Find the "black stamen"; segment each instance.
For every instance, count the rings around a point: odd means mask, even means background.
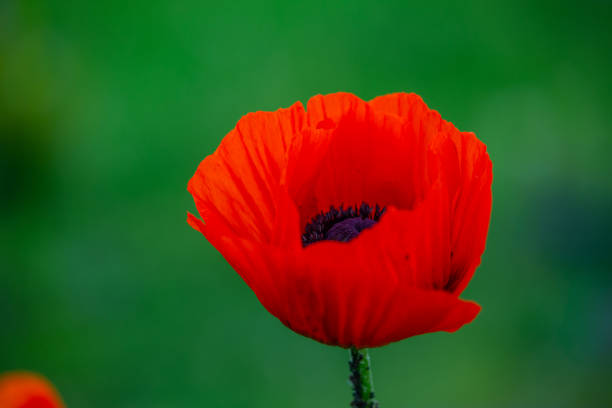
[[[381,208],[377,203],[374,208],[364,202],[359,207],[355,206],[344,209],[342,204],[338,209],[331,206],[328,212],[323,212],[312,218],[310,222],[306,225],[304,234],[302,236],[302,245],[305,247],[315,242],[325,240],[331,240],[347,242],[355,238],[363,230],[371,227],[378,222],[385,211],[387,207]]]

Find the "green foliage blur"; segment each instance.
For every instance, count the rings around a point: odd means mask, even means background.
[[[53,2],[4,0],[0,4],[0,370],[27,369],[43,373],[56,384],[70,408],[261,407],[347,407],[350,399],[346,350],[317,344],[290,331],[264,310],[248,287],[201,235],[187,226],[185,213],[195,208],[185,186],[200,161],[212,151],[245,112],[275,109],[320,93],[350,91],[365,99],[396,91],[413,91],[462,130],[473,130],[487,145],[494,164],[494,209],[484,261],[463,296],[484,306],[479,318],[458,332],[423,335],[371,351],[376,391],[382,407],[612,407],[612,181],[612,5],[608,0],[574,2],[488,1],[457,2],[291,1],[246,2],[164,1]]]

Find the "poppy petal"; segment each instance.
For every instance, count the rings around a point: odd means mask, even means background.
[[[413,132],[422,136],[430,147],[436,140],[440,139],[440,132],[447,132],[446,125],[450,123],[443,120],[438,112],[428,107],[421,97],[413,93],[394,93],[375,98],[367,103],[375,110],[402,118],[406,121]]]
[[[384,259],[387,266],[386,271],[394,273],[402,284],[428,290],[442,290],[449,278],[450,264],[450,221],[447,192],[440,183],[436,183],[425,199],[412,210],[400,210],[393,207],[389,208],[375,227],[361,233],[356,240],[356,245],[363,245],[360,250],[369,252],[375,260]]]
[[[282,173],[287,165],[287,153],[294,137],[302,128],[305,116],[303,105],[299,102],[287,109],[280,109],[275,112],[258,112],[249,114],[240,119],[235,129],[228,134],[214,153],[203,160],[188,185],[188,190],[193,194],[197,209],[206,224],[210,220],[220,220],[236,235],[250,238],[262,242],[271,241],[275,234],[273,226],[277,213],[276,196]]]
[[[285,290],[290,301],[287,315],[280,319],[294,331],[322,342],[347,347],[376,347],[408,337],[433,331],[454,331],[464,324],[471,322],[480,310],[474,303],[461,300],[455,295],[442,290],[427,290],[399,281],[396,273],[386,273],[386,268],[395,268],[383,259],[378,260],[376,251],[370,257],[346,243],[325,242],[311,245],[304,252],[307,256],[292,265],[291,279],[287,280]]]
[[[296,299],[303,299],[307,305],[300,318],[290,317],[290,327],[304,334],[312,326],[311,321],[322,320],[320,341],[348,346],[373,347],[405,337],[426,332],[440,330],[452,331],[473,319],[478,311],[473,308],[465,309],[467,303],[444,290],[450,272],[450,234],[448,197],[445,189],[439,182],[414,210],[400,210],[390,207],[377,225],[363,232],[350,243],[324,241],[313,244],[304,250],[302,258],[294,268],[299,269],[300,282],[290,281],[285,289]],[[300,320],[305,313],[305,320]]]
[[[459,294],[465,289],[479,264],[485,248],[490,219],[492,200],[491,186],[492,182],[492,163],[486,151],[486,147],[472,133],[462,133],[456,144],[460,153],[461,173],[461,183],[455,193],[452,210],[453,218],[451,240],[453,255],[451,264],[452,274],[447,289]]]
[[[468,283],[480,262],[480,257],[484,251],[491,210],[491,197],[492,165],[484,144],[472,132],[460,132],[450,122],[444,121],[436,111],[430,109],[417,94],[396,93],[375,98],[368,103],[375,109],[404,118],[415,128],[425,129],[427,142],[430,153],[430,166],[440,166],[441,176],[447,183],[451,199],[452,251],[452,271],[447,290],[460,294]]]
[[[426,291],[415,288],[406,288],[398,291],[397,295],[389,299],[388,308],[397,312],[393,319],[385,319],[377,331],[372,332],[372,338],[364,342],[363,347],[377,347],[392,342],[398,341],[408,337],[438,331],[454,332],[464,325],[471,322],[481,309],[476,303],[464,301],[444,291]]]
[[[319,128],[327,129],[335,127],[344,116],[351,115],[357,117],[364,117],[370,114],[368,104],[360,98],[350,93],[339,92],[326,95],[317,95],[310,98],[307,104],[307,123],[310,128]]]
[[[320,211],[339,205],[351,206],[365,202],[382,206],[393,205],[399,208],[410,208],[421,199],[426,189],[424,141],[399,118],[375,111],[365,102],[349,93],[312,97],[308,104],[307,119],[313,127],[329,121],[335,122],[335,128],[322,127],[301,136],[308,141],[298,143],[290,153],[289,167],[288,189],[293,199],[298,205],[302,226]],[[301,171],[297,173],[292,166],[300,166]],[[318,148],[309,148],[312,144]]]
[[[25,372],[12,372],[0,376],[0,407],[5,408],[63,408],[64,405],[59,395],[51,383],[37,374]]]
[[[384,112],[413,120],[422,116],[430,110],[419,95],[412,93],[405,93],[401,92],[378,96],[367,103],[377,111]]]
[[[201,232],[207,239],[222,255],[225,259],[240,276],[256,295],[262,305],[272,314],[280,315],[276,308],[279,303],[279,298],[278,294],[282,288],[278,284],[278,280],[274,275],[278,270],[274,265],[270,263],[268,258],[262,257],[263,251],[261,244],[256,241],[244,239],[236,235],[223,223],[216,223],[212,220],[206,223],[200,220],[192,214],[188,214],[188,223],[195,229]]]

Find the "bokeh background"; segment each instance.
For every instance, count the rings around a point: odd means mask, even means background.
[[[185,185],[199,163],[246,112],[282,108],[318,93],[350,90],[365,99],[396,91],[415,91],[462,130],[472,130],[487,144],[494,164],[494,206],[486,254],[464,298],[477,300],[484,308],[474,323],[453,334],[439,333],[412,338],[371,352],[377,393],[383,407],[604,407],[612,406],[612,281],[611,277],[612,187],[612,7],[610,1],[554,2],[463,2],[285,1],[253,2],[157,1],[51,2],[3,0],[0,11],[0,370],[29,369],[48,375],[72,408],[253,407],[348,407],[347,352],[295,335],[270,315],[211,245],[185,223],[186,211],[195,208]]]

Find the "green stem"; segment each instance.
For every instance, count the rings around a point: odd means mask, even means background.
[[[370,364],[370,358],[367,349],[359,350],[353,347],[349,350],[350,354],[349,367],[351,374],[349,379],[353,392],[353,400],[350,407],[357,408],[378,408],[379,404],[374,398],[374,391],[372,375]]]

